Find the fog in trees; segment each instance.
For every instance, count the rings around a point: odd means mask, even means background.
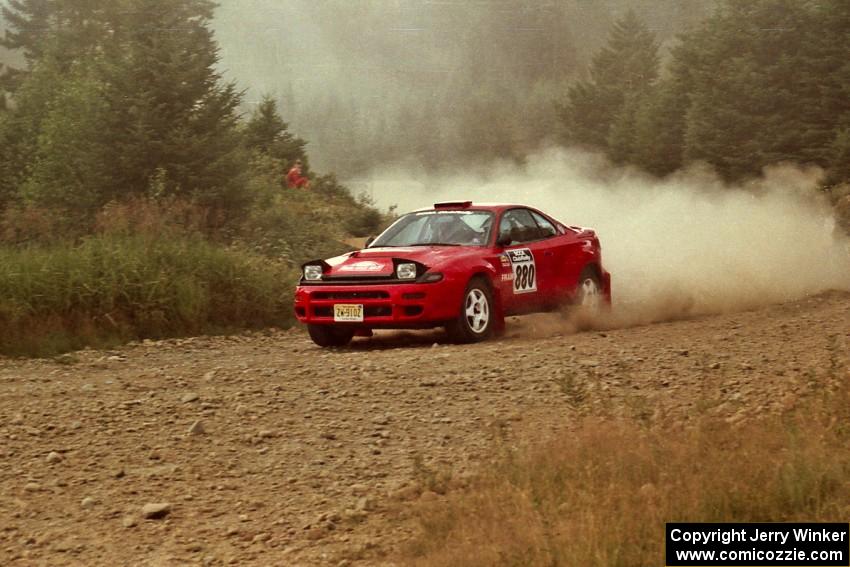
[[[220,44],[224,74],[247,86],[246,106],[259,104],[266,93],[276,97],[281,113],[296,133],[309,141],[314,163],[350,177],[385,162],[410,161],[432,169],[500,158],[520,160],[528,153],[561,137],[556,102],[563,100],[572,81],[587,77],[587,67],[596,51],[604,45],[612,24],[632,9],[657,39],[663,58],[675,37],[711,13],[713,3],[700,0],[618,0],[542,2],[523,0],[494,0],[486,2],[418,2],[406,0],[378,0],[369,2],[292,0],[222,0],[214,24]]]

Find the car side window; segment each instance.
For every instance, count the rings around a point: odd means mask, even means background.
[[[557,231],[553,224],[541,215],[531,210],[531,214],[534,219],[539,227],[540,231],[540,238],[548,238],[556,235]]]
[[[507,235],[510,239],[508,246],[529,242],[540,239],[540,229],[528,209],[512,209],[503,214],[500,224],[499,238],[501,239]]]

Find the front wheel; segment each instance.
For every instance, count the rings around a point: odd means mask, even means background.
[[[467,286],[463,296],[463,303],[458,317],[447,325],[446,329],[452,341],[464,343],[479,342],[491,337],[494,331],[496,314],[491,290],[485,279],[477,277],[472,279]]]
[[[333,325],[320,325],[308,324],[308,333],[315,344],[322,347],[341,347],[347,345],[353,337],[355,332],[354,328],[331,326]]]

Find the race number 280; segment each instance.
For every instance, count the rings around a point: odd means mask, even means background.
[[[519,249],[507,251],[511,264],[513,273],[513,290],[515,294],[534,292],[537,290],[536,279],[536,267],[534,258],[530,249]]]

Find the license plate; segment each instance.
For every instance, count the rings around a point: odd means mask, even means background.
[[[361,304],[336,304],[334,307],[334,321],[339,322],[362,322],[364,319],[364,306]]]

